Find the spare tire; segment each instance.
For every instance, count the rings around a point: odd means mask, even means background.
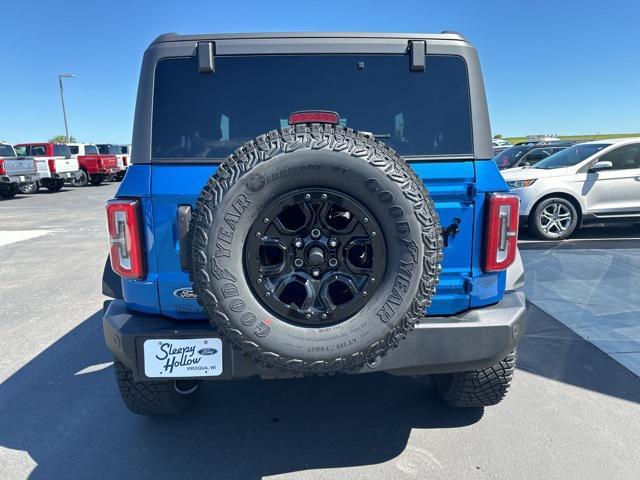
[[[368,135],[335,125],[306,124],[267,133],[244,145],[227,158],[205,186],[197,202],[191,225],[193,290],[214,326],[236,346],[264,365],[300,372],[333,372],[356,368],[385,354],[410,332],[431,302],[438,279],[442,249],[441,231],[435,208],[421,180],[395,151]]]

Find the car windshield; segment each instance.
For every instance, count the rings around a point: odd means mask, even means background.
[[[542,169],[552,169],[568,167],[576,165],[609,145],[607,144],[580,144],[568,148],[556,153],[537,163],[531,168]]]
[[[329,110],[339,113],[341,125],[373,133],[403,156],[469,155],[473,154],[468,74],[464,59],[458,56],[428,55],[426,71],[418,74],[409,70],[407,55],[266,55],[216,58],[216,75],[204,75],[198,71],[197,57],[163,59],[156,66],[154,91],[152,154],[154,158],[224,158],[247,141],[266,131],[287,126],[289,115],[294,112],[308,110]]]
[[[515,146],[507,149],[501,152],[494,157],[494,162],[495,161],[499,168],[503,169],[512,167],[523,155],[531,149],[529,146],[519,147]]]
[[[12,146],[10,145],[0,145],[0,157],[6,157],[15,156],[15,154]]]

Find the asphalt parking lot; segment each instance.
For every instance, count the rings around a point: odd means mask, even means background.
[[[134,416],[125,409],[115,389],[110,357],[102,339],[100,278],[106,252],[104,201],[115,193],[117,184],[17,197],[0,203],[0,479],[149,478],[286,479],[519,478],[640,478],[640,378],[633,372],[639,344],[635,322],[640,318],[640,299],[634,285],[639,285],[640,227],[583,231],[576,240],[541,244],[525,236],[521,245],[527,271],[527,290],[530,300],[528,330],[520,349],[518,369],[511,392],[502,404],[485,410],[455,410],[440,403],[428,378],[397,378],[381,374],[297,380],[206,383],[199,406],[181,418],[153,419]]]

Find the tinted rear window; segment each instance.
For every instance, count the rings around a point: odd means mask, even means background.
[[[99,153],[97,147],[94,145],[85,145],[85,154],[88,155],[95,155]]]
[[[15,155],[14,151],[12,146],[8,145],[0,145],[0,157],[10,157]]]
[[[69,148],[66,144],[54,144],[53,151],[53,155],[56,156],[61,156],[65,157],[71,155],[71,152]]]
[[[530,150],[530,147],[524,146],[526,147],[512,147],[505,150],[501,152],[494,157],[494,160],[500,168],[509,168],[513,166],[524,154]]]
[[[121,153],[119,147],[115,145],[109,144],[101,144],[97,146],[100,154],[107,155],[118,155]]]
[[[469,90],[466,65],[462,57],[428,55],[426,72],[410,72],[408,57],[403,55],[372,55],[368,56],[338,55],[290,56],[216,57],[215,74],[198,73],[198,63],[195,57],[164,59],[156,67],[154,92],[152,154],[153,158],[224,158],[244,143],[260,134],[286,126],[289,113],[306,110],[329,110],[338,112],[343,125],[359,130],[371,132],[404,156],[473,154]]]

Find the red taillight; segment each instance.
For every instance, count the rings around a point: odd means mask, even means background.
[[[516,256],[519,218],[519,198],[515,195],[498,193],[488,196],[488,207],[486,223],[486,245],[484,263],[484,270],[488,272],[504,270],[514,262]]]
[[[4,160],[0,160],[0,175],[2,175],[6,174],[5,166],[4,164]]]
[[[306,123],[320,123],[339,124],[339,117],[336,112],[324,111],[302,111],[293,113],[289,116],[288,123],[291,125]]]
[[[126,168],[128,160],[126,156],[123,156],[123,166],[125,166]]]
[[[55,159],[48,159],[48,164],[50,172],[51,173],[56,173],[56,168]]]
[[[112,200],[107,203],[108,231],[110,246],[110,254],[112,269],[119,275],[126,278],[139,279],[145,276],[143,245],[139,204],[138,200]]]

